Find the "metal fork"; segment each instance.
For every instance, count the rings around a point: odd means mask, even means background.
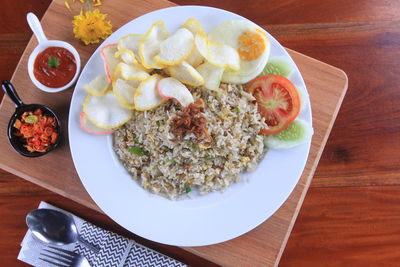
[[[55,265],[53,266],[62,267],[91,267],[91,266],[86,258],[82,255],[63,249],[57,247],[49,246],[46,248],[50,248],[56,250],[54,251],[45,248],[43,250],[50,254],[40,253],[40,255],[44,257],[39,257],[39,259],[43,261]]]

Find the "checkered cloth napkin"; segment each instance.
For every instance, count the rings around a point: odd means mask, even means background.
[[[86,248],[78,243],[61,246],[60,247],[80,254],[85,256],[93,267],[127,267],[135,266],[148,267],[152,266],[169,267],[182,267],[186,265],[167,256],[141,245],[130,239],[125,238],[121,236],[93,225],[70,213],[44,202],[40,202],[39,208],[55,209],[69,214],[73,217],[81,237],[100,248],[100,252],[96,254]],[[18,259],[24,262],[36,266],[41,267],[54,266],[38,259],[40,254],[47,245],[33,237],[29,229],[21,244],[21,248]]]

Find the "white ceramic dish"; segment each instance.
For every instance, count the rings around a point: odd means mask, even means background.
[[[54,93],[62,91],[71,87],[75,82],[79,76],[81,63],[79,54],[75,48],[67,42],[56,40],[48,40],[45,35],[41,26],[40,22],[36,16],[32,13],[27,13],[27,20],[30,27],[38,40],[38,44],[32,52],[29,57],[28,62],[28,73],[31,80],[37,88],[43,91],[50,93]],[[72,53],[75,58],[76,64],[76,72],[73,78],[69,83],[64,86],[56,88],[51,88],[44,85],[37,80],[34,74],[34,63],[37,55],[49,47],[61,47],[66,49]]]
[[[145,33],[152,23],[162,19],[171,33],[175,30],[187,19],[193,17],[200,21],[207,32],[223,21],[234,19],[246,19],[238,15],[215,8],[195,6],[182,6],[158,10],[139,17],[126,24],[110,36],[94,53],[87,63],[77,84],[71,102],[69,118],[69,141],[74,164],[84,186],[97,205],[111,218],[125,228],[145,238],[162,243],[181,246],[197,246],[214,244],[234,238],[251,230],[269,218],[285,201],[296,185],[303,171],[310,148],[310,142],[289,150],[268,152],[256,171],[243,174],[242,182],[235,184],[223,193],[216,192],[203,196],[193,195],[193,198],[179,201],[172,201],[150,193],[141,188],[137,182],[132,179],[118,160],[112,148],[112,136],[89,135],[79,127],[79,115],[82,103],[87,93],[82,87],[98,75],[104,73],[103,64],[99,51],[103,45],[117,42],[119,38],[132,33]],[[311,110],[308,96],[303,79],[293,61],[282,46],[274,38],[268,34],[272,44],[271,57],[284,57],[293,65],[294,71],[290,77],[293,83],[299,87],[306,100],[306,105],[300,115],[301,118],[311,123]]]

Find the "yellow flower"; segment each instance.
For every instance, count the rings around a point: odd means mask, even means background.
[[[83,41],[86,45],[99,42],[100,38],[105,39],[112,33],[112,26],[110,21],[104,21],[107,15],[102,13],[97,9],[93,11],[86,11],[84,15],[81,9],[80,14],[75,16],[73,22],[72,22],[74,27],[73,30],[75,37]]]

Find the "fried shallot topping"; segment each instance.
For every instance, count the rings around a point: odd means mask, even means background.
[[[197,143],[199,143],[206,140],[210,141],[211,137],[208,132],[208,128],[206,126],[207,119],[204,115],[204,102],[201,98],[192,103],[188,107],[184,108],[182,113],[172,119],[172,123],[171,132],[179,139],[181,139],[187,135],[193,133],[197,138]]]

